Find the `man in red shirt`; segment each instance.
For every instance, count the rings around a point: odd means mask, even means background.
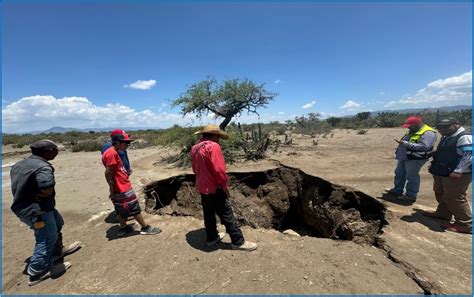
[[[120,133],[116,133],[111,136],[112,146],[102,153],[102,161],[106,169],[105,174],[106,180],[109,186],[110,196],[114,206],[120,226],[118,236],[123,236],[134,231],[133,227],[126,224],[126,220],[129,216],[133,216],[141,226],[140,234],[149,235],[159,234],[162,231],[158,228],[152,227],[145,222],[141,214],[141,209],[136,195],[133,189],[126,170],[124,167],[120,157],[117,151],[124,151],[129,144],[133,141],[122,129]]]
[[[224,160],[219,142],[220,138],[228,139],[228,135],[216,125],[208,125],[201,130],[195,133],[201,135],[201,139],[192,147],[191,152],[192,165],[193,171],[196,175],[195,187],[201,195],[205,226],[207,239],[206,246],[211,247],[221,241],[226,233],[218,233],[216,223],[216,213],[219,217],[221,222],[225,227],[232,241],[231,248],[237,250],[253,251],[258,248],[257,244],[249,241],[245,241],[241,230],[237,225],[232,209],[229,203],[229,193],[227,184],[226,165]]]

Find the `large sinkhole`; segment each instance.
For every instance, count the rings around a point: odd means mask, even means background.
[[[382,231],[382,227],[386,224],[385,215],[385,208],[382,203],[370,196],[354,189],[335,184],[321,178],[307,174],[300,170],[283,166],[265,171],[249,172],[228,172],[230,199],[236,218],[240,225],[246,225],[256,228],[272,228],[282,231],[288,229],[296,230],[301,234],[332,239],[351,240],[355,242],[373,244],[377,235]],[[194,188],[195,175],[185,174],[153,182],[145,186],[146,204],[146,211],[160,214],[192,216],[203,219],[199,193]]]

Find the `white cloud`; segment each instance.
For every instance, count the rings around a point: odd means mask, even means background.
[[[277,115],[284,115],[286,113],[281,111],[277,113],[279,114]]]
[[[279,84],[283,82],[284,81],[278,79],[274,81],[274,84]]]
[[[316,101],[313,100],[313,101],[302,106],[303,109],[308,109],[313,107],[316,102]]]
[[[40,130],[44,130],[54,126],[82,128],[118,127],[122,126],[133,127],[166,127],[176,124],[191,123],[196,119],[192,114],[183,118],[180,114],[176,114],[164,112],[157,113],[147,109],[139,111],[125,105],[117,103],[112,103],[101,106],[96,105],[84,97],[72,97],[56,98],[52,96],[45,96],[38,95],[22,98],[14,102],[2,107],[2,128],[4,132],[23,132]]]
[[[2,107],[2,131],[8,133],[22,133],[34,131],[42,131],[55,126],[78,128],[109,128],[113,127],[166,128],[176,124],[183,126],[190,125],[195,126],[209,124],[219,124],[223,118],[216,118],[212,113],[199,119],[195,114],[190,114],[183,117],[180,113],[158,112],[147,109],[141,111],[119,103],[111,103],[100,106],[94,104],[88,99],[84,97],[72,97],[56,98],[52,96],[37,95],[23,98]],[[277,121],[283,122],[289,119],[293,119],[295,115],[288,115],[284,113],[268,113],[263,114],[259,117],[254,114],[245,115],[232,119],[236,122],[249,123]],[[164,103],[160,106],[170,106]]]
[[[139,80],[135,82],[128,85],[124,85],[124,88],[128,88],[144,90],[148,90],[152,88],[156,85],[156,81],[154,80]]]
[[[385,104],[385,107],[389,107],[396,108],[412,106],[444,106],[459,103],[462,101],[469,102],[472,100],[472,70],[457,76],[455,76],[444,79],[439,79],[429,83],[423,88],[417,91],[414,95],[406,94],[400,99],[391,101]]]
[[[386,93],[382,91],[382,92],[377,93],[380,95],[384,95]]]
[[[362,105],[352,100],[348,100],[345,104],[339,107],[341,109],[352,110],[356,109]]]

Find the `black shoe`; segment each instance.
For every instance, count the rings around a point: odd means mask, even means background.
[[[397,197],[396,198],[396,199],[407,204],[412,204],[416,202],[416,197],[411,196],[407,195],[402,195]]]

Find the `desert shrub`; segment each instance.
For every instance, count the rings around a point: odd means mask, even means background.
[[[71,151],[74,152],[78,152],[82,151],[89,152],[96,151],[100,151],[101,147],[102,147],[103,143],[93,140],[89,140],[85,141],[79,142],[78,143],[72,146],[71,147]]]
[[[365,129],[361,129],[357,131],[357,134],[362,135],[367,133],[369,131]]]

